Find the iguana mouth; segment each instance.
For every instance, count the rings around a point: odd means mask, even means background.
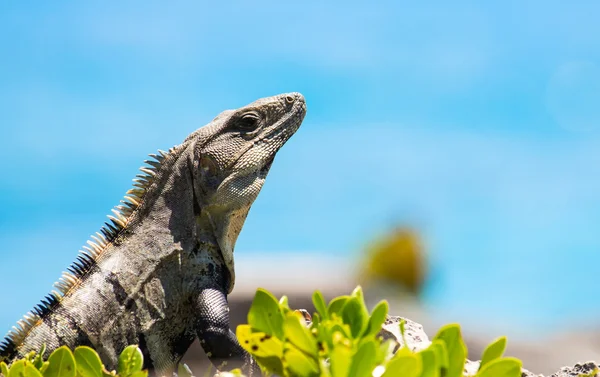
[[[303,96],[297,98],[290,111],[280,118],[274,126],[256,139],[253,143],[239,153],[236,157],[230,164],[228,168],[236,165],[248,152],[261,143],[268,143],[276,139],[282,139],[277,141],[275,150],[259,171],[261,176],[265,176],[268,172],[276,153],[299,128],[303,120],[306,113],[306,103]]]
[[[292,110],[279,120],[278,125],[271,130],[260,138],[259,140],[262,141],[266,139],[272,139],[278,137],[282,133],[286,133],[290,136],[294,134],[300,126],[303,120],[306,113],[306,103],[304,98],[299,98],[294,104]],[[290,123],[290,119],[294,119],[291,124]]]

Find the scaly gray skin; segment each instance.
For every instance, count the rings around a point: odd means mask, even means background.
[[[212,362],[219,368],[225,360],[227,369],[241,367],[251,372],[249,355],[241,348],[229,326],[229,310],[227,299],[235,280],[233,254],[235,243],[251,205],[260,191],[276,153],[300,126],[306,111],[305,99],[298,93],[289,93],[258,100],[245,107],[223,112],[210,123],[194,132],[180,145],[152,157],[123,202],[113,211],[115,215],[81,253],[78,259],[56,284],[57,289],[21,321],[0,345],[0,361],[10,362],[46,344],[48,354],[60,346],[90,345],[96,349],[108,369],[116,369],[118,355],[128,344],[139,344],[145,356],[145,367],[163,375],[169,375],[197,336]]]

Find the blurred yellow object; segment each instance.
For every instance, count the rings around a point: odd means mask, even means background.
[[[399,228],[386,235],[376,240],[368,246],[366,252],[367,256],[360,275],[360,279],[363,284],[376,283],[391,283],[395,285],[399,285],[409,292],[415,295],[419,294],[424,282],[425,274],[425,258],[422,246],[418,236],[414,231],[403,228]]]

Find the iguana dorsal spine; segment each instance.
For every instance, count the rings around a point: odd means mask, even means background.
[[[169,155],[176,150],[177,146],[172,148],[167,152],[159,149],[157,154],[149,154],[150,160],[143,161],[146,165],[139,168],[142,174],[138,174],[133,180],[133,187],[126,194],[120,203],[111,210],[114,215],[107,215],[110,221],[105,223],[95,235],[91,235],[87,242],[78,253],[77,258],[54,284],[55,289],[50,292],[34,309],[23,316],[0,343],[0,356],[22,342],[33,327],[37,324],[59,304],[63,297],[67,295],[70,290],[75,288],[97,264],[105,251],[111,246],[113,241],[118,238],[120,232],[126,228],[133,215],[143,202],[146,192],[152,184],[156,175],[162,164]]]

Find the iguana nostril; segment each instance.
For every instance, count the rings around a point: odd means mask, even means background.
[[[296,100],[295,99],[293,96],[289,95],[285,97],[286,102],[291,104],[292,103]]]

